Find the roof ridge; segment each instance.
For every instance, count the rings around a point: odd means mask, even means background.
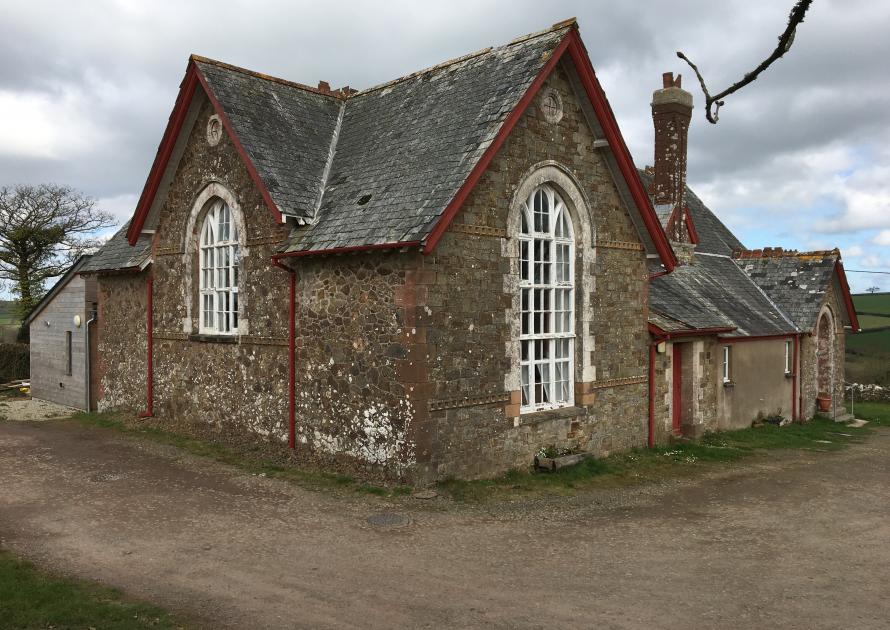
[[[346,100],[346,95],[335,91],[324,90],[307,85],[254,71],[238,66],[210,58],[195,54],[191,54],[189,58],[190,62],[202,62],[232,71],[241,73],[256,78],[281,84],[290,87],[296,88],[323,96],[336,99],[341,101]]]
[[[439,63],[434,65],[364,89],[350,95],[349,98],[353,98],[397,84],[452,65],[486,54],[495,50],[505,49],[511,46],[564,29],[566,31],[577,26],[577,19],[573,17],[556,23],[546,29],[517,37],[505,44],[497,46],[491,46],[457,57]]]
[[[814,257],[840,256],[840,251],[837,247],[831,250],[815,250],[809,251],[787,250],[781,247],[767,247],[750,250],[748,249],[734,250],[731,257],[736,260],[764,259],[775,258],[791,258]]]

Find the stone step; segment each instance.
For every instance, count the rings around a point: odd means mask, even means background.
[[[853,421],[855,419],[853,415],[849,413],[844,410],[838,410],[836,418],[835,416],[834,418],[831,412],[817,412],[816,416],[821,418],[830,420],[833,419],[839,423],[844,423]]]

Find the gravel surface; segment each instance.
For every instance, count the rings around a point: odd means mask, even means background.
[[[890,607],[886,595],[890,572],[890,431],[885,429],[841,452],[773,453],[690,479],[584,493],[577,496],[464,507],[439,497],[390,500],[308,491],[285,482],[253,476],[162,446],[104,430],[61,421],[38,423],[0,422],[0,544],[47,567],[99,580],[188,615],[211,628],[404,628],[479,627],[508,628],[886,628]]]
[[[73,408],[47,401],[29,398],[0,399],[0,417],[16,421],[39,421],[69,417],[78,411]]]

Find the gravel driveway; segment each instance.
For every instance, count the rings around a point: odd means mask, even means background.
[[[64,421],[37,423],[0,422],[0,544],[44,565],[118,586],[132,594],[186,613],[211,628],[404,628],[479,627],[508,628],[886,628],[890,613],[890,431],[882,429],[865,442],[838,453],[781,453],[730,466],[692,480],[588,493],[578,497],[479,507],[454,505],[442,499],[389,501],[308,491],[283,482],[247,475],[152,443]],[[409,518],[381,517],[375,527],[366,519],[382,512]]]

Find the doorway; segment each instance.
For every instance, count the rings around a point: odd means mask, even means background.
[[[692,343],[674,343],[672,349],[672,434],[678,436],[684,434],[684,426],[693,425],[693,384],[692,371]]]

